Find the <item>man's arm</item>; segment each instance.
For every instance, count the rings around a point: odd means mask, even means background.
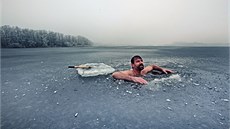
[[[117,79],[130,81],[142,84],[148,84],[148,82],[142,78],[141,77],[137,77],[131,76],[128,74],[128,71],[120,71],[118,72],[114,72],[112,75],[112,77]]]
[[[142,76],[143,75],[145,75],[149,72],[153,70],[157,70],[162,72],[166,74],[171,73],[175,73],[173,71],[168,69],[162,68],[156,65],[150,65],[146,67],[141,71]]]
[[[171,73],[175,73],[173,71],[168,69],[162,68],[156,65],[152,65],[154,71],[155,70],[161,71],[166,74]]]

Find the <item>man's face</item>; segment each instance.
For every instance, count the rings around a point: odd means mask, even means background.
[[[131,64],[133,69],[135,69],[139,71],[143,70],[144,68],[143,60],[139,58],[134,60],[134,64]]]

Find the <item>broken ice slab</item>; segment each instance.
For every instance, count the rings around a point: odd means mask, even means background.
[[[130,94],[132,94],[132,91],[127,91],[129,90],[125,91]]]
[[[172,108],[171,107],[167,107],[168,110],[172,110]]]
[[[166,99],[167,103],[168,102],[172,101],[170,99]]]
[[[73,116],[77,117],[78,115],[78,113],[74,113],[76,114]]]
[[[229,100],[227,99],[221,99],[225,102],[229,102]]]
[[[197,86],[200,84],[196,83],[192,83]]]

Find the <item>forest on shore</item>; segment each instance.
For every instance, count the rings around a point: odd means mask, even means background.
[[[4,48],[30,48],[49,47],[83,47],[92,46],[93,44],[93,42],[86,38],[82,36],[79,36],[65,35],[61,33],[54,32],[45,30],[34,30],[25,28],[21,28],[16,26],[3,25],[5,26],[1,26],[0,30],[1,40],[1,47]]]

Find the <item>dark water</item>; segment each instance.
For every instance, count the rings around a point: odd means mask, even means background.
[[[72,129],[76,128],[85,129],[147,129],[147,128],[160,129],[229,129],[229,47],[122,47],[96,47],[94,48],[52,48],[20,49],[1,49],[1,68],[1,129]],[[178,73],[171,75],[160,75],[150,74],[144,78],[150,82],[146,86],[124,81],[114,80],[111,75],[83,78],[76,74],[75,70],[66,68],[69,65],[102,62],[111,66],[118,70],[123,70],[130,69],[130,58],[137,54],[141,55],[145,61],[145,65],[154,64],[171,69]]]

